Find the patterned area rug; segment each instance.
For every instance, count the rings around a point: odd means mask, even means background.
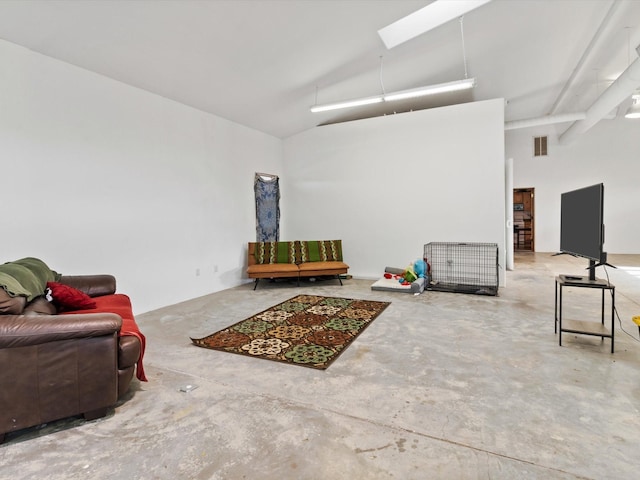
[[[204,338],[190,340],[197,346],[320,369],[326,369],[391,302],[387,302],[307,295],[299,295]]]

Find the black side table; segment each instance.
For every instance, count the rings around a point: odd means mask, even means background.
[[[576,277],[565,275],[560,275],[555,278],[555,332],[559,334],[559,345],[562,345],[562,332],[588,335],[611,339],[611,353],[614,353],[614,337],[615,325],[614,321],[615,313],[615,286],[607,281],[599,279],[589,281],[588,277]],[[601,322],[597,323],[592,321],[562,319],[562,307],[563,303],[562,292],[565,287],[570,287],[600,289],[602,293],[601,306]],[[611,327],[610,332],[605,326],[605,291],[611,291]]]

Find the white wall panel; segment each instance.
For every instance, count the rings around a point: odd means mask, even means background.
[[[501,271],[504,267],[505,211],[505,180],[503,115],[504,101],[493,100],[318,127],[284,140],[286,178],[285,187],[288,199],[286,203],[287,235],[290,239],[343,239],[345,258],[354,276],[378,278],[387,266],[404,267],[422,256],[423,244],[430,242],[494,242],[499,244]]]
[[[253,195],[253,177],[255,170],[282,174],[282,143],[279,139],[44,56],[0,40],[0,61],[5,66],[0,77],[0,162],[2,170],[2,200],[4,215],[0,226],[2,238],[1,262],[28,256],[40,257],[59,272],[71,274],[110,273],[117,277],[119,290],[130,295],[138,313],[240,284],[246,268],[246,242],[255,238],[255,213]]]
[[[603,182],[605,187],[604,199],[605,249],[608,253],[631,254],[640,253],[640,203],[638,196],[640,185],[640,121],[621,118],[612,120],[604,120],[569,144],[559,144],[553,130],[543,128],[507,131],[506,138],[506,154],[514,159],[514,188],[535,187],[535,249],[540,252],[558,252],[560,240],[560,199],[563,192]],[[534,158],[532,154],[533,136],[549,135],[548,156]]]

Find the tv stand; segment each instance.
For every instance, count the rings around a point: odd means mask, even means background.
[[[588,277],[580,277],[569,275],[560,275],[555,278],[555,333],[559,333],[559,345],[562,346],[562,332],[596,336],[611,339],[611,353],[614,353],[615,286],[607,281]],[[574,320],[563,320],[563,287],[593,288],[601,290],[601,322],[597,323],[592,321]],[[611,293],[611,330],[609,331],[605,326],[605,293],[608,289]]]
[[[615,269],[618,268],[613,265],[606,262],[607,256],[606,252],[602,252],[601,259],[598,263],[595,260],[589,259],[589,266],[586,268],[589,272],[588,280],[592,281],[596,281],[595,268],[602,266],[608,266]],[[552,254],[552,256],[569,255],[577,258],[579,256],[572,253],[562,251]]]
[[[615,269],[618,268],[606,262],[606,253],[605,255],[605,260],[602,261],[598,263],[592,260],[589,261],[589,268],[588,266],[589,274],[589,279],[592,280],[596,280],[595,274],[595,270],[597,267],[604,266],[608,266]]]

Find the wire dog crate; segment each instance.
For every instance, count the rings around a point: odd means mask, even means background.
[[[431,280],[426,289],[433,290],[460,293],[468,293],[484,295],[497,295],[499,282],[498,265],[498,247],[496,243],[466,243],[432,242],[424,245],[424,258],[431,266]]]

